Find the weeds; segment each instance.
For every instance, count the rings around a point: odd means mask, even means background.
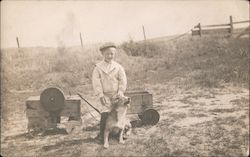
[[[197,38],[187,37],[177,41],[173,41],[165,43],[163,42],[137,42],[131,41],[123,43],[121,46],[128,55],[134,56],[138,56],[159,58],[155,64],[159,66],[153,70],[159,71],[159,69],[163,69],[164,75],[169,75],[167,74],[174,71],[180,73],[182,77],[187,77],[187,82],[203,87],[219,87],[222,82],[228,83],[232,82],[247,85],[249,78],[248,72],[249,68],[249,38],[236,39],[232,38],[223,38],[209,37]],[[149,62],[145,69],[152,69],[153,66]],[[162,77],[163,80],[167,77]],[[160,76],[161,78],[161,74],[156,74]]]
[[[230,38],[219,38],[205,37],[199,38],[186,36],[175,41],[167,42],[137,42],[131,41],[121,44],[117,54],[116,60],[125,67],[128,78],[128,84],[131,88],[138,86],[137,84],[141,82],[139,86],[143,86],[144,83],[148,83],[167,82],[172,80],[176,80],[178,85],[184,84],[189,86],[212,87],[219,87],[224,83],[235,83],[247,86],[249,78],[248,71],[249,73],[249,38],[236,39]],[[4,86],[7,90],[12,89],[22,90],[27,89],[38,89],[43,88],[49,85],[58,84],[63,87],[68,88],[75,87],[83,82],[91,83],[92,71],[96,63],[103,58],[98,50],[98,45],[93,45],[84,48],[78,47],[71,47],[47,48],[39,47],[35,48],[9,49],[2,50],[2,78]]]

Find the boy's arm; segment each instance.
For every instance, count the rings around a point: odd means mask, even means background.
[[[118,95],[122,95],[121,94],[123,95],[125,93],[127,86],[127,79],[126,74],[124,68],[120,66],[119,73],[119,84],[118,91]]]
[[[103,91],[102,85],[101,82],[101,78],[97,68],[96,66],[93,71],[92,78],[92,83],[95,94],[100,98],[104,96]]]

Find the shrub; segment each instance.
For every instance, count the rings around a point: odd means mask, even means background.
[[[152,57],[161,54],[164,49],[164,47],[163,46],[156,43],[150,42],[135,42],[132,40],[128,41],[130,42],[124,42],[120,47],[128,54],[126,55],[137,56]]]

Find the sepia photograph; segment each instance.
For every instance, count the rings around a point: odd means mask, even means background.
[[[2,0],[1,4],[0,41],[0,83],[1,135],[0,154],[4,157],[67,157],[128,156],[201,157],[249,157],[249,104],[250,22],[249,1],[242,0],[106,0]]]

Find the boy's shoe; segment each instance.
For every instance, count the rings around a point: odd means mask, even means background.
[[[100,133],[93,139],[97,140],[102,143],[104,142],[102,137],[101,137]]]

